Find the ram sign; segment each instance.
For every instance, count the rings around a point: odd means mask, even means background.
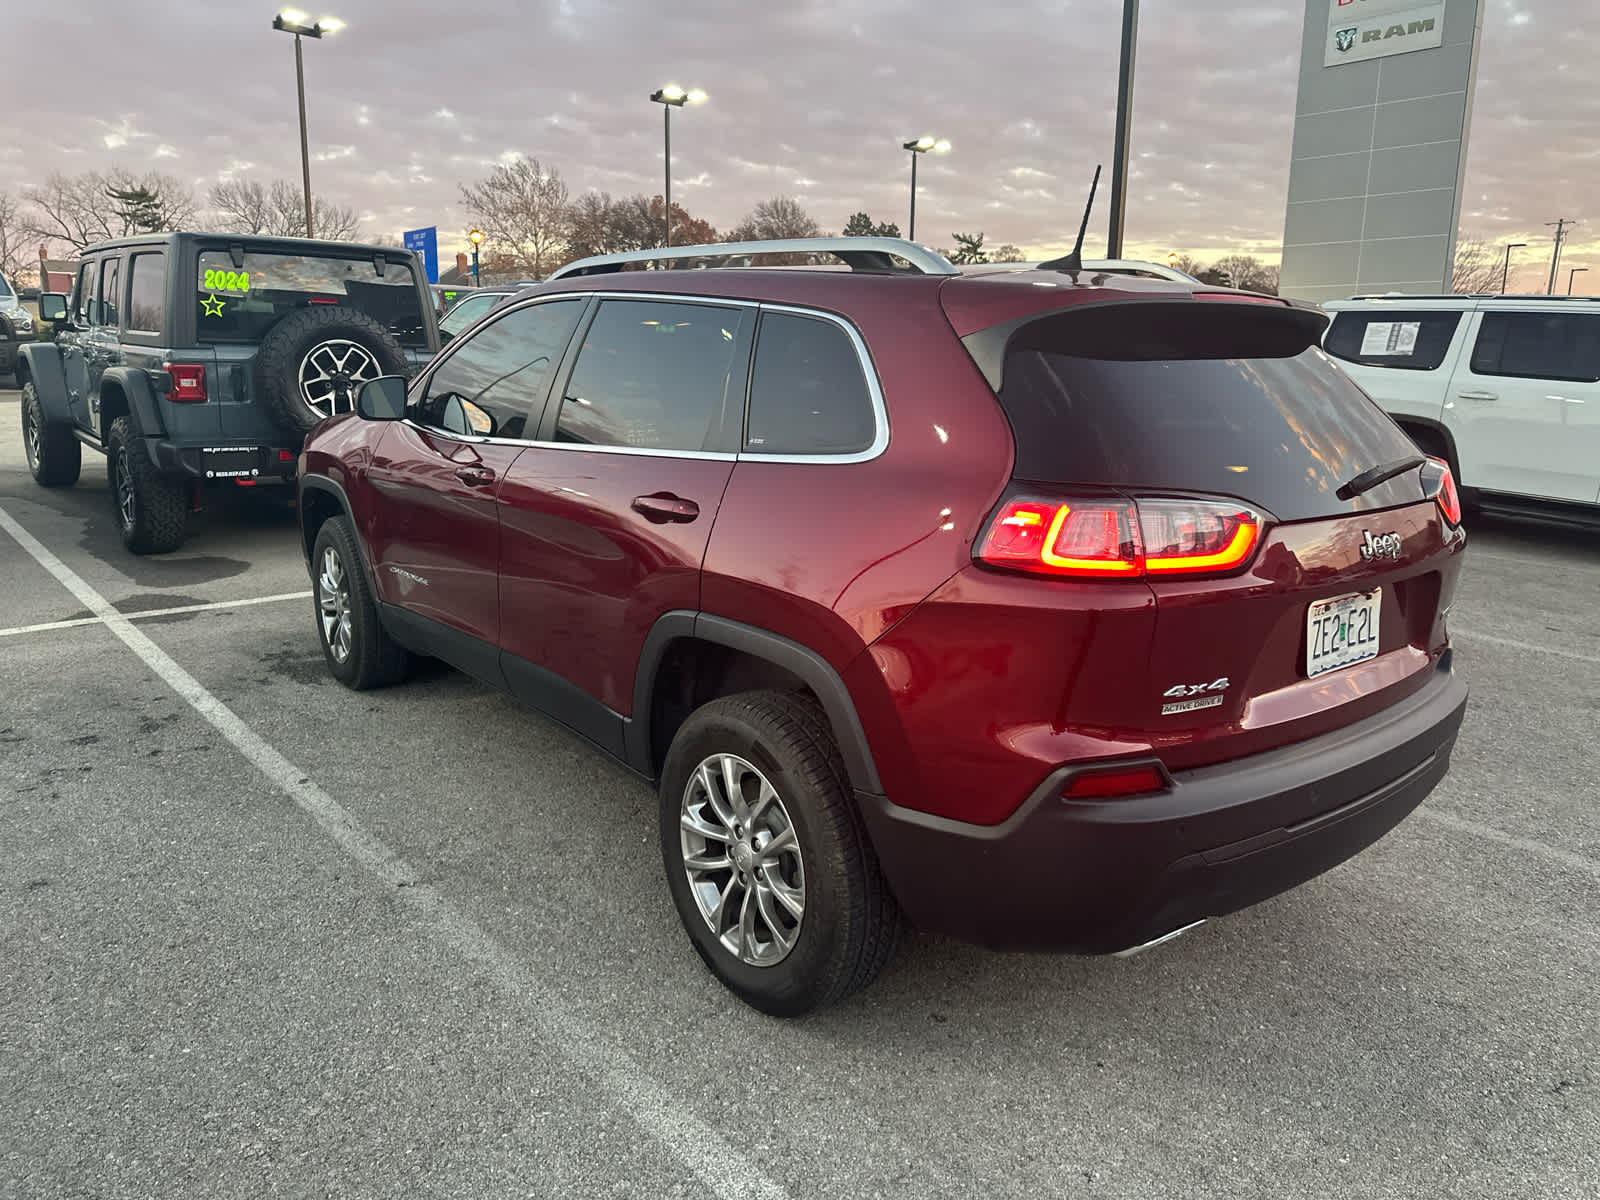
[[[1445,2],[1418,5],[1416,0],[1327,0],[1330,11],[1323,65],[1327,67],[1438,47],[1443,43]]]

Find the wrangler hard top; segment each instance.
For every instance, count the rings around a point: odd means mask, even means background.
[[[79,478],[82,445],[107,455],[112,498],[124,544],[135,553],[161,553],[182,544],[187,515],[208,487],[291,482],[303,436],[318,420],[351,407],[354,386],[386,374],[410,374],[440,346],[434,311],[414,255],[400,248],[304,239],[178,232],[105,241],[84,250],[70,294],[46,293],[40,300],[40,317],[56,322],[56,341],[24,346],[18,365],[24,446],[31,473],[43,487],[69,486]]]

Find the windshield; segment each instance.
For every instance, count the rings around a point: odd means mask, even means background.
[[[288,312],[314,305],[351,307],[384,324],[403,346],[426,347],[426,327],[412,264],[398,256],[384,261],[381,275],[371,257],[356,258],[256,252],[244,254],[242,266],[236,266],[226,250],[206,250],[199,255],[195,299],[200,339],[211,341],[256,342]]]

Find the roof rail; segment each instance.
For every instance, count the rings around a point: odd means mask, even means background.
[[[1385,293],[1363,293],[1350,296],[1349,300],[1386,300],[1407,301],[1430,300],[1482,300],[1515,302],[1588,303],[1596,302],[1600,297],[1580,295],[1523,294],[1490,292],[1464,293],[1411,293],[1389,292]]]
[[[549,275],[550,279],[618,272],[630,264],[682,260],[734,259],[776,254],[832,254],[857,272],[951,276],[961,272],[936,250],[908,240],[884,237],[826,237],[802,239],[784,239],[662,248],[594,256],[571,262]],[[897,266],[895,259],[909,265]],[[709,266],[701,260],[696,266]]]

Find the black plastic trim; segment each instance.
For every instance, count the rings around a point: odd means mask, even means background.
[[[395,641],[413,652],[438,658],[481,681],[507,692],[512,692],[501,666],[501,652],[493,644],[402,607],[378,600],[377,605],[383,627]]]
[[[510,693],[582,736],[612,757],[638,769],[628,756],[626,745],[630,728],[634,724],[585,691],[554,672],[515,655],[499,652],[500,667]]]
[[[52,343],[35,343],[24,345],[19,353],[26,364],[47,425],[74,425],[69,404],[60,348]]]

